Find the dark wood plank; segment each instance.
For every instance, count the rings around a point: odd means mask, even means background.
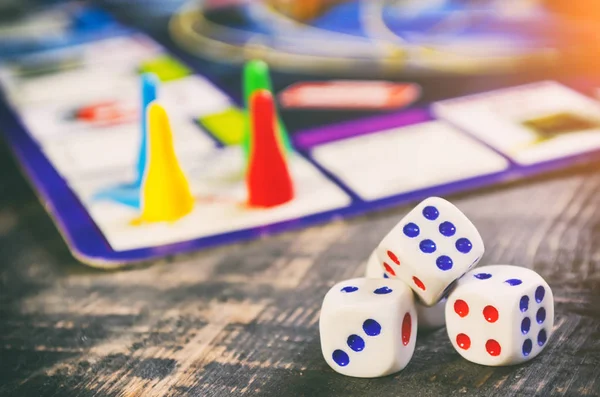
[[[0,394],[10,396],[183,396],[305,396],[324,395],[347,396],[377,395],[444,396],[600,396],[600,166],[560,173],[521,183],[450,197],[478,226],[488,247],[482,263],[508,263],[531,267],[544,276],[553,288],[556,300],[556,328],[546,351],[530,363],[513,367],[484,367],[464,361],[453,349],[443,329],[419,337],[414,359],[403,372],[381,379],[352,379],[332,372],[321,357],[318,335],[318,313],[324,293],[337,281],[362,274],[369,253],[385,233],[410,209],[410,205],[376,214],[179,257],[118,272],[106,272],[84,267],[73,260],[51,221],[16,168],[4,145],[0,145],[0,330]]]

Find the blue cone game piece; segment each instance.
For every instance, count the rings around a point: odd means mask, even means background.
[[[136,169],[136,180],[131,183],[114,186],[109,187],[97,193],[94,197],[95,200],[107,200],[117,202],[124,205],[135,208],[140,208],[140,189],[143,179],[146,166],[148,125],[147,114],[147,109],[150,103],[157,99],[157,95],[159,80],[153,73],[146,73],[141,76],[141,114],[140,118],[141,134],[140,145]]]

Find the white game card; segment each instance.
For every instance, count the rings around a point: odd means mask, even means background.
[[[600,149],[600,103],[556,82],[547,81],[442,101],[433,105],[433,111],[439,117],[446,120],[476,137],[502,152],[520,164],[529,165]]]
[[[116,127],[99,129],[92,131],[74,131],[68,135],[63,135],[62,139],[43,142],[42,148],[45,154],[52,162],[63,176],[70,178],[93,178],[105,173],[110,175],[112,171],[119,171],[124,176],[124,169],[135,170],[141,137],[140,126],[136,123]],[[215,149],[215,144],[201,128],[190,120],[173,120],[171,125],[173,134],[176,153],[180,159],[202,155]]]
[[[364,199],[374,200],[469,178],[498,172],[507,168],[508,164],[506,159],[446,123],[434,121],[389,130],[332,142],[316,147],[312,153],[313,157]]]

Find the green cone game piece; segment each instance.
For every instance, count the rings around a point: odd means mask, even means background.
[[[243,90],[245,110],[245,126],[243,142],[242,142],[244,154],[247,161],[250,153],[251,133],[251,124],[249,118],[249,104],[252,94],[259,90],[266,90],[272,93],[272,87],[270,78],[268,65],[264,61],[258,60],[253,60],[246,63],[243,73]],[[292,151],[292,148],[287,131],[276,110],[276,115],[278,130],[278,137],[280,144],[284,147],[286,152]]]

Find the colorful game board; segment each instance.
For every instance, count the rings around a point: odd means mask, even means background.
[[[324,125],[292,134],[294,149],[288,160],[296,195],[291,202],[265,210],[246,206],[245,161],[241,146],[245,115],[237,102],[206,76],[196,72],[143,34],[126,34],[20,57],[2,64],[0,75],[6,103],[0,108],[0,125],[23,168],[76,258],[93,266],[110,267],[208,247],[376,210],[430,195],[440,195],[514,179],[579,162],[597,159],[600,148],[600,105],[595,100],[561,84],[547,81],[441,101],[433,104],[332,125]],[[141,136],[140,119],[140,74],[151,72],[160,79],[158,97],[170,116],[177,158],[189,181],[195,205],[193,211],[176,222],[140,223],[138,205],[107,198],[106,193],[135,182]]]

